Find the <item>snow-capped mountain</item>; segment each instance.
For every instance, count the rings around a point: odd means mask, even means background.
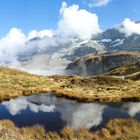
[[[58,71],[65,69],[69,63],[77,59],[90,53],[103,53],[105,52],[105,48],[104,46],[97,43],[96,41],[92,40],[88,40],[82,41],[78,39],[63,40],[63,39],[59,37],[55,37],[51,38],[46,37],[42,39],[36,38],[30,40],[26,43],[28,47],[28,51],[26,52],[20,51],[22,52],[18,54],[17,59],[20,62],[18,66],[18,67],[29,70],[30,72],[30,68],[33,69],[34,69],[34,71],[38,71],[38,69],[47,70],[60,70]]]
[[[109,29],[100,34],[93,38],[94,41],[95,39],[98,43],[98,44],[102,45],[107,49],[105,50],[109,52],[124,51],[140,51],[140,35],[136,34],[133,34],[129,36],[127,36],[123,33],[121,33],[118,29],[114,28],[113,29]]]
[[[49,71],[58,70],[59,72],[67,67],[68,64],[74,61],[79,58],[89,54],[102,54],[108,52],[129,51],[140,51],[140,35],[136,34],[133,34],[129,36],[127,36],[116,28],[112,28],[105,31],[97,35],[92,37],[92,39],[88,40],[84,40],[84,41],[77,38],[65,38],[60,36],[56,36],[50,37],[44,36],[43,38],[37,37],[31,39],[26,42],[24,47],[20,47],[22,48],[16,52],[18,53],[12,55],[14,59],[13,60],[11,56],[10,59],[0,58],[0,62],[2,65],[11,66],[19,69],[23,69],[28,71],[41,73],[37,71],[44,71],[48,70]]]

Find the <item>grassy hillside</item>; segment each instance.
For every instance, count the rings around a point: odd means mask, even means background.
[[[79,75],[86,75],[93,76],[100,75],[104,74],[117,67],[121,67],[121,66],[129,64],[136,63],[140,62],[140,52],[127,52],[119,51],[121,52],[108,53],[96,55],[92,54],[82,57],[71,63],[67,66],[67,69],[70,70]],[[139,67],[138,69],[134,68],[133,67],[130,71],[126,71],[126,74],[130,72],[132,72],[131,73],[139,70]]]
[[[108,71],[108,75],[124,76],[130,75],[135,73],[140,72],[140,62],[138,63],[130,64],[119,67],[114,69],[109,72]]]
[[[45,92],[49,92],[49,88],[51,88],[51,86],[55,85],[49,78],[40,76],[33,75],[28,73],[11,69],[7,68],[5,68],[1,67],[0,70],[0,100],[12,98],[10,97],[16,97],[16,96],[32,94],[45,91]]]
[[[75,131],[68,127],[63,128],[59,133],[53,132],[45,132],[45,129],[41,126],[37,125],[29,128],[30,127],[22,128],[17,128],[12,122],[8,120],[0,121],[0,140],[86,140],[84,139],[89,140],[139,140],[140,136],[140,123],[134,120],[128,120],[114,119],[116,120],[112,120],[107,124],[106,128],[102,128],[101,130],[96,132],[92,132],[88,130],[85,128],[80,128],[79,130]]]
[[[140,61],[139,63],[135,63],[126,65],[119,67],[116,68],[108,72],[106,75],[111,76],[111,75],[118,76],[124,76],[126,80],[127,79],[136,80],[140,80]]]
[[[53,92],[54,93],[58,96],[73,99],[80,101],[86,102],[101,101],[101,102],[106,101],[136,101],[140,100],[140,80],[135,81],[126,79],[127,80],[124,80],[120,78],[116,78],[111,76],[91,77],[70,76],[56,76],[46,77],[33,75],[28,73],[11,69],[1,67],[0,70],[0,101],[5,100],[19,96],[24,95],[30,95],[40,93],[49,93]]]

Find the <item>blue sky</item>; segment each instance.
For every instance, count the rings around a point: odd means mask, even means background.
[[[34,29],[38,30],[49,29],[53,29],[57,28],[57,24],[59,20],[60,16],[59,11],[61,7],[63,0],[0,0],[0,37],[4,36],[12,27],[20,28],[22,29],[24,33],[28,33],[30,31]],[[91,0],[65,0],[69,6],[73,4],[75,4],[79,5],[80,9],[85,9],[90,12],[92,13],[96,13],[99,19],[99,24],[101,29],[106,29],[112,27],[117,24],[121,23],[125,18],[130,18],[130,19],[135,21],[140,20],[140,0],[111,0],[106,6],[98,7],[89,7],[88,5]]]

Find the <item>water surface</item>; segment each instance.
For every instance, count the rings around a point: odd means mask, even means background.
[[[5,119],[9,119],[13,121],[18,127],[32,126],[38,124],[43,125],[46,129],[47,130],[53,131],[57,131],[61,130],[64,126],[69,126],[75,129],[78,129],[79,127],[83,127],[83,126],[92,130],[95,130],[105,126],[108,121],[115,118],[121,118],[125,119],[128,118],[132,118],[136,119],[140,122],[140,103],[126,102],[128,103],[103,103],[105,104],[97,103],[78,103],[75,101],[73,101],[61,98],[57,98],[55,95],[51,94],[38,94],[40,95],[35,95],[26,97],[22,96],[15,99],[11,99],[10,101],[2,102],[0,105],[0,120]]]

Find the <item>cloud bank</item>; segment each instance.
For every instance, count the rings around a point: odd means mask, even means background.
[[[93,36],[101,31],[98,21],[98,17],[96,14],[89,12],[88,11],[84,9],[80,9],[78,5],[74,4],[70,6],[68,6],[66,2],[63,2],[60,11],[60,18],[58,22],[58,26],[56,30],[51,29],[47,29],[39,31],[33,30],[29,32],[29,33],[25,35],[22,31],[21,29],[13,28],[9,31],[5,37],[1,38],[0,39],[0,65],[9,66],[7,67],[22,68],[19,66],[23,65],[23,61],[28,63],[26,64],[31,64],[30,67],[32,68],[39,67],[44,70],[55,67],[60,67],[64,69],[66,66],[70,61],[65,59],[64,55],[69,54],[70,54],[76,45],[74,47],[75,40],[88,40]],[[118,31],[125,33],[127,37],[128,36],[134,33],[139,34],[140,36],[140,23],[136,23],[132,21],[129,19],[125,19],[122,24],[122,26],[118,27]],[[101,1],[97,0],[99,1],[93,1],[97,3],[96,4],[100,5],[104,3],[105,4],[110,1]],[[35,69],[32,71],[40,71],[40,69]],[[28,72],[28,69],[24,69],[22,70],[27,70]]]
[[[112,0],[91,0],[90,4],[89,2],[89,7],[100,7],[105,6]]]
[[[117,27],[120,32],[125,33],[126,36],[129,36],[133,34],[137,34],[140,35],[140,23],[137,23],[128,18],[127,18],[122,22],[121,26]]]
[[[22,31],[21,29],[13,28],[9,31],[5,37],[1,38],[0,39],[0,65],[8,66],[16,68],[20,68],[20,63],[19,59],[24,58],[24,57],[29,58],[33,55],[37,55],[43,53],[46,55],[46,59],[43,58],[44,63],[49,67],[51,62],[51,66],[53,66],[53,64],[58,65],[61,61],[63,64],[67,63],[64,59],[62,60],[61,58],[64,53],[65,49],[69,47],[71,43],[71,39],[75,38],[76,37],[83,40],[88,39],[90,39],[92,36],[101,31],[101,30],[98,24],[98,16],[83,9],[80,9],[78,5],[67,6],[67,2],[63,2],[60,11],[60,18],[58,22],[58,26],[56,30],[48,29],[43,30],[39,31],[33,30],[29,32],[29,33],[25,35]],[[33,62],[34,62],[38,59],[36,58],[34,59]],[[63,52],[58,52],[62,50],[63,48]],[[47,65],[46,64],[45,62],[48,62]],[[32,41],[29,39],[33,39]]]
[[[44,29],[46,30],[38,31],[34,30],[30,31],[28,35],[28,39],[32,39],[33,38],[38,37],[42,38],[46,36],[49,37],[53,37],[53,31],[52,30]]]

